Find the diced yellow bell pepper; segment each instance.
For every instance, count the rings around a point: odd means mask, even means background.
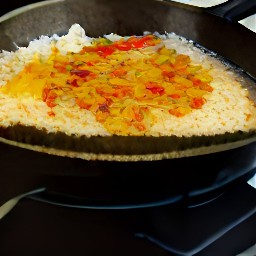
[[[183,85],[187,87],[191,87],[193,86],[193,82],[188,79],[184,78],[180,76],[174,76],[174,80],[175,82]]]
[[[161,65],[167,63],[169,61],[169,57],[165,55],[159,55],[161,56],[157,59],[156,59],[155,63],[159,65]]]
[[[125,79],[122,79],[117,77],[115,78],[109,79],[109,83],[113,85],[126,86],[132,86],[130,81],[129,81]]]
[[[206,91],[194,88],[190,88],[186,90],[186,92],[188,96],[193,98],[194,97],[201,97],[206,94]]]

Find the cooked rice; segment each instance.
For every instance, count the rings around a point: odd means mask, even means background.
[[[160,109],[153,109],[152,112],[155,117],[155,123],[143,134],[153,136],[166,136],[174,135],[179,136],[208,135],[223,134],[227,132],[234,132],[239,131],[248,132],[256,129],[256,109],[255,105],[249,98],[248,91],[241,84],[237,78],[237,74],[214,57],[204,53],[189,42],[173,34],[161,35],[166,48],[175,49],[180,53],[190,56],[193,63],[197,63],[210,70],[209,74],[214,78],[210,85],[215,89],[210,94],[206,95],[207,101],[201,109],[197,109],[182,117],[178,117],[168,114]],[[0,126],[5,127],[20,124],[27,126],[33,126],[39,129],[45,128],[49,132],[63,132],[69,135],[73,134],[79,136],[84,135],[89,136],[98,135],[107,136],[112,134],[99,122],[97,122],[95,117],[90,111],[74,106],[64,105],[54,107],[55,116],[53,117],[48,114],[51,109],[41,100],[28,97],[11,97],[0,92]],[[42,59],[47,59],[51,53],[54,44],[63,55],[69,52],[73,52],[77,53],[85,46],[91,45],[92,39],[86,36],[84,31],[78,24],[74,24],[71,28],[66,36],[58,37],[56,34],[51,37],[43,36],[40,39],[32,41],[27,48],[23,47],[14,52],[3,51],[0,55],[0,86],[3,86],[17,74],[22,70],[25,65],[33,60],[35,53]],[[120,36],[113,34],[104,36],[112,41],[119,40]]]

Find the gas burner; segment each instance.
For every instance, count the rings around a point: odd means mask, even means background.
[[[256,217],[256,190],[248,185],[246,182],[242,182],[229,190],[217,199],[207,204],[192,208],[181,208],[170,206],[166,206],[159,208],[149,210],[140,215],[140,218],[133,221],[137,224],[136,234],[139,238],[148,240],[166,250],[173,255],[182,255],[211,256],[216,255],[216,251],[221,251],[223,255],[235,255],[251,246],[255,243]],[[231,243],[232,239],[239,239],[238,236],[243,240],[243,248],[240,243]],[[228,248],[225,244],[229,244]]]

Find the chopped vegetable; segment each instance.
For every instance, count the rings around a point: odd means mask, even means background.
[[[210,84],[212,77],[199,65],[192,64],[189,56],[177,53],[174,49],[167,49],[160,38],[150,35],[141,37],[133,36],[127,39],[123,37],[120,41],[113,42],[105,38],[95,39],[94,45],[84,47],[80,53],[67,53],[64,57],[55,48],[48,61],[40,62],[36,57],[34,62],[29,64],[11,81],[5,87],[5,93],[24,95],[28,95],[42,99],[51,110],[48,114],[54,118],[54,108],[67,100],[73,100],[74,104],[93,113],[98,121],[112,132],[118,131],[119,134],[127,134],[127,130],[145,131],[152,122],[151,109],[162,109],[177,119],[203,107],[206,102],[205,96],[213,91]],[[144,50],[148,47],[155,49],[147,54]]]

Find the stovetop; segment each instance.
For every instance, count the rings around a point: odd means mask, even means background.
[[[256,218],[256,189],[248,184],[245,179],[241,179],[237,184],[220,195],[213,201],[199,205],[188,205],[184,202],[174,204],[172,203],[160,206],[156,205],[145,208],[135,207],[124,209],[100,209],[70,205],[55,201],[50,196],[48,203],[42,202],[40,197],[35,194],[19,201],[15,208],[0,221],[0,255],[20,255],[19,252],[24,252],[28,255],[104,255],[194,255],[198,256],[237,255],[253,246],[255,242]],[[242,254],[248,256],[254,256],[253,252],[249,254]]]

